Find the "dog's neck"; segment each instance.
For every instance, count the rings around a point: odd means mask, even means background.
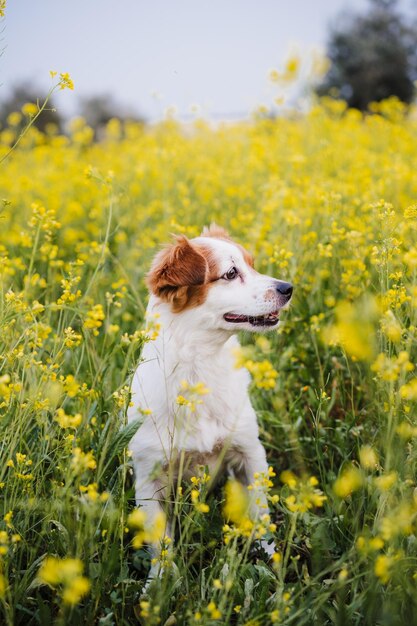
[[[179,314],[175,314],[171,312],[169,305],[152,297],[149,303],[147,313],[148,320],[155,320],[160,326],[159,334],[154,343],[159,352],[163,349],[164,359],[173,359],[184,364],[185,362],[194,363],[201,361],[207,362],[208,358],[214,359],[222,354],[225,343],[230,339],[232,333],[223,329],[213,329],[210,318],[205,319],[202,315],[196,316],[194,310],[185,311]],[[198,325],[195,323],[198,318]]]

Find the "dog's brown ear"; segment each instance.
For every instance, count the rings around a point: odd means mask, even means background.
[[[200,236],[217,238],[229,240],[231,239],[227,231],[213,222],[209,227],[205,226]]]
[[[208,263],[204,255],[192,245],[192,243],[184,236],[177,236],[175,243],[160,251],[156,256],[147,277],[147,284],[151,292],[163,299],[173,302],[180,291],[182,295],[189,287],[204,284],[208,275]]]

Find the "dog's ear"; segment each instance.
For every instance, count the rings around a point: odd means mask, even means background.
[[[209,237],[222,239],[231,240],[231,239],[227,231],[213,222],[209,227],[205,226],[202,231],[201,236],[205,237]]]
[[[209,269],[207,260],[203,254],[193,246],[191,242],[184,236],[177,236],[175,242],[159,252],[156,256],[147,277],[147,284],[151,292],[163,299],[173,302],[179,293],[184,294],[188,287],[203,285],[208,277]]]

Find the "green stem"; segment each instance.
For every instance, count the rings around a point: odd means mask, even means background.
[[[281,571],[281,583],[284,584],[285,577],[290,556],[292,543],[295,534],[298,515],[296,513],[291,515],[291,523],[288,535],[286,548],[285,551]]]
[[[13,145],[10,148],[3,157],[0,158],[0,165],[5,161],[12,152],[18,145],[23,138],[34,124],[37,119],[41,114],[44,110],[53,92],[57,89],[58,85],[51,88],[46,97],[44,102],[36,114],[30,120],[26,127],[23,129]]]

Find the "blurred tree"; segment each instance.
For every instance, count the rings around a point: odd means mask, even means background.
[[[41,106],[45,99],[46,93],[41,89],[29,84],[20,84],[14,86],[9,96],[0,103],[0,120],[1,128],[4,128],[7,123],[7,119],[10,113],[21,112],[23,106],[28,103],[32,103],[36,104],[38,101]],[[53,98],[51,98],[46,108],[35,122],[35,126],[40,130],[44,132],[50,124],[54,124],[58,131],[62,132],[63,119],[54,107]],[[23,126],[25,122],[24,115],[19,125]]]
[[[370,8],[366,15],[350,15],[343,25],[338,25],[331,30],[327,54],[330,61],[330,68],[322,83],[317,87],[317,94],[322,95],[336,92],[339,97],[347,101],[348,106],[366,111],[370,102],[379,101],[394,95],[404,102],[411,103],[415,93],[414,81],[417,77],[417,27],[399,13],[396,0],[370,0]]]
[[[81,98],[79,107],[80,113],[90,127],[94,129],[96,139],[100,139],[104,131],[106,125],[111,119],[116,118],[122,121],[135,121],[143,123],[144,119],[115,102],[111,96],[105,95],[97,95],[95,96]]]

